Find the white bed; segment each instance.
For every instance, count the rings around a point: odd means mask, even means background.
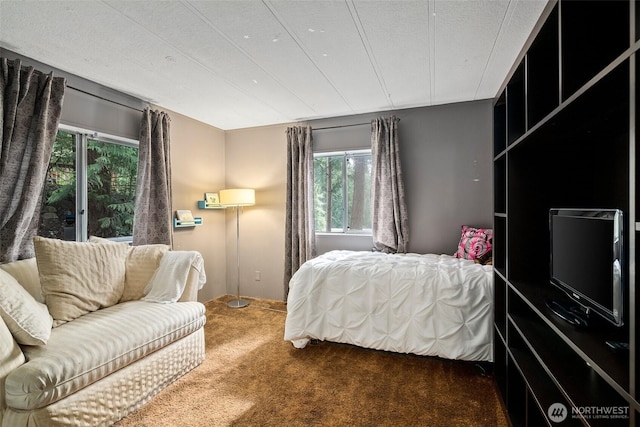
[[[292,277],[288,297],[284,338],[301,349],[312,339],[351,344],[367,348],[472,361],[493,361],[493,268],[448,255],[388,254],[371,252],[331,251],[306,262]]]

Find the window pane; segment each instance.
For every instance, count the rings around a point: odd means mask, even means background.
[[[75,241],[76,184],[76,146],[75,135],[67,132],[59,131],[56,137],[50,162],[48,169],[41,212],[41,219],[38,232],[39,236]]]
[[[344,213],[343,192],[343,162],[344,156],[330,156],[316,157],[314,160],[314,184],[315,226],[317,231],[326,232],[336,231],[341,232],[344,230],[344,222],[343,217]]]
[[[327,223],[327,218],[326,214],[327,210],[326,177],[327,170],[326,172],[328,157],[318,157],[314,159],[314,207],[315,229],[317,231],[326,231]]]
[[[348,176],[347,187],[348,204],[347,215],[349,227],[350,231],[371,231],[371,198],[370,194],[371,184],[371,155],[352,155],[347,158],[347,172]]]
[[[101,141],[88,139],[87,160],[88,165],[87,174],[88,236],[95,236],[107,238],[113,237],[132,236],[137,170],[138,148]]]
[[[371,230],[371,200],[370,196],[371,180],[371,155],[362,153],[352,154],[343,153],[331,155],[319,155],[314,158],[314,184],[315,222],[316,232],[365,232]]]
[[[330,183],[330,187],[328,190],[328,196],[331,202],[329,209],[331,216],[331,221],[328,227],[328,231],[344,231],[344,208],[345,210],[344,202],[343,181],[344,183],[343,172],[343,156],[337,156],[329,158],[330,170],[330,175],[327,183]]]

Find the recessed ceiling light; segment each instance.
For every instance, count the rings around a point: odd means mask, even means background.
[[[254,84],[258,84],[258,81],[255,79],[252,80]]]
[[[312,28],[309,28],[308,31],[312,33],[316,31]]]
[[[272,39],[272,43],[273,42],[275,43],[279,41],[279,38],[275,37]]]
[[[248,35],[244,35],[243,37],[244,39],[248,39],[251,37]]]
[[[324,57],[328,57],[329,56],[328,53],[323,53],[322,56]]]

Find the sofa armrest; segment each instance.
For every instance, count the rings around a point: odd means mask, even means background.
[[[200,272],[193,266],[191,266],[187,278],[186,284],[183,292],[181,296],[178,301],[180,302],[193,301],[197,301],[199,286],[199,278]]]

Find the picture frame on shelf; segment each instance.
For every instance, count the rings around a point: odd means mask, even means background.
[[[176,218],[180,221],[194,221],[194,218],[191,211],[189,210],[176,210]]]
[[[204,199],[206,204],[209,205],[216,205],[220,204],[219,195],[218,193],[209,192],[205,192],[207,193],[204,193]]]

